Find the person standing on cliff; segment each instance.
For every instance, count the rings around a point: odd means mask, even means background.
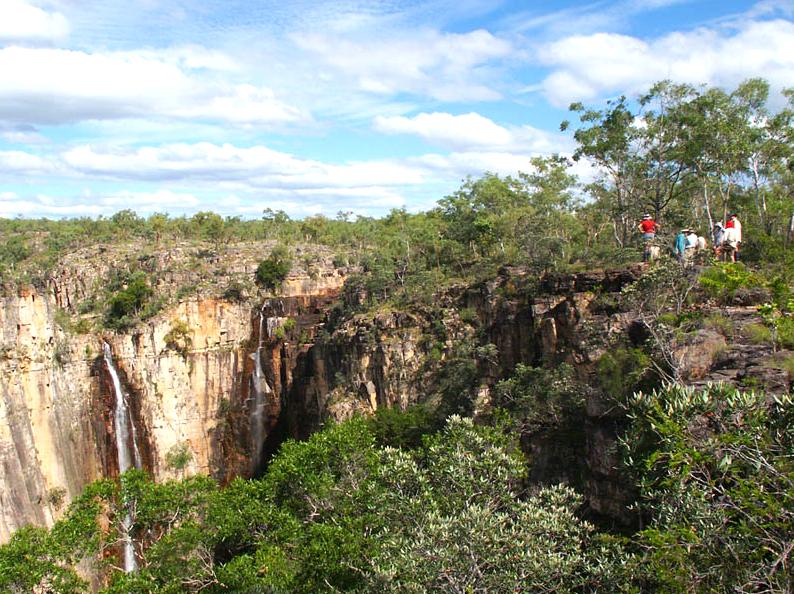
[[[638,225],[638,229],[641,233],[644,244],[643,255],[643,261],[645,262],[650,259],[650,244],[654,240],[659,229],[660,225],[654,221],[650,214],[644,214],[641,221]]]
[[[722,222],[718,221],[715,225],[713,229],[713,245],[714,253],[716,258],[721,259],[722,257],[723,246],[725,238],[725,231],[724,226]]]
[[[724,232],[722,251],[727,261],[733,262],[737,262],[737,252],[738,252],[741,239],[740,230],[735,227],[735,225],[729,226],[726,224]]]
[[[738,259],[738,253],[740,249],[742,241],[742,226],[736,213],[728,214],[728,219],[725,224],[726,234],[730,236],[732,244],[731,247],[732,262],[736,262]],[[732,231],[727,231],[728,229],[732,229]]]
[[[685,262],[685,258],[687,245],[687,237],[688,229],[684,228],[677,234],[674,241],[673,252],[678,261],[683,264]]]

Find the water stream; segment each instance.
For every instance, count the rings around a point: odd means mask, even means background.
[[[126,396],[122,389],[118,373],[114,365],[111,349],[108,343],[103,343],[104,359],[113,384],[115,398],[114,415],[114,425],[119,471],[119,475],[132,467],[141,468],[140,454],[137,442],[137,434],[134,425],[131,421]],[[122,522],[124,569],[128,573],[137,570],[137,565],[134,550],[134,544],[129,533],[133,523],[131,515],[128,511]]]
[[[268,303],[265,303],[260,311],[258,345],[256,351],[251,355],[254,360],[254,373],[251,378],[253,403],[250,418],[253,460],[253,468],[258,470],[261,460],[261,452],[264,441],[264,423],[267,404],[267,396],[272,394],[272,390],[263,371],[261,359],[263,346],[265,338],[265,309]]]

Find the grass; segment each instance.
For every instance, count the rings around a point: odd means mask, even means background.
[[[757,344],[771,344],[772,340],[772,330],[763,324],[757,323],[747,325],[743,330],[743,333],[750,342]]]
[[[703,324],[704,328],[713,330],[727,338],[733,340],[736,331],[734,322],[730,318],[718,313],[712,313],[703,320]]]
[[[770,368],[777,369],[781,369],[788,372],[794,378],[794,353],[779,353],[766,361],[765,365]]]

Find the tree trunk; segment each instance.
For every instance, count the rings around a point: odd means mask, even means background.
[[[706,177],[703,183],[703,189],[704,207],[707,215],[709,227],[710,234],[714,228],[714,224],[712,215],[710,207],[708,192],[708,181]]]

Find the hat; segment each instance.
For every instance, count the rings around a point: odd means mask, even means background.
[[[721,228],[723,227],[723,223],[721,221],[717,221],[715,225],[715,227],[719,227]]]
[[[652,218],[650,214],[644,214],[642,217],[643,220]]]

